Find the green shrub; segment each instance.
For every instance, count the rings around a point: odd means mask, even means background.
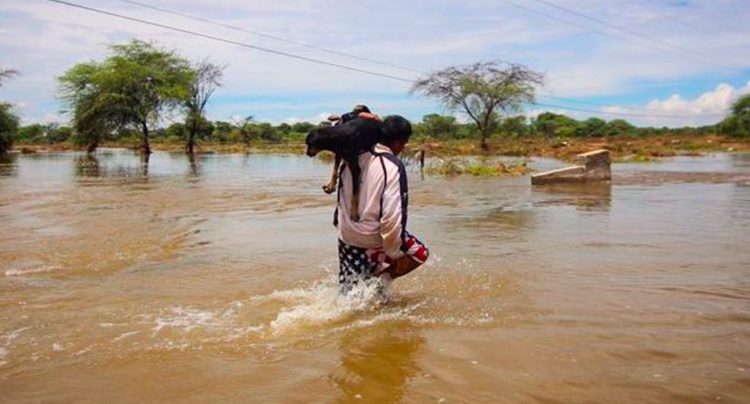
[[[13,113],[11,105],[6,103],[0,103],[0,155],[4,155],[12,148],[13,142],[13,135],[18,130],[19,118]]]
[[[454,176],[452,175],[492,176],[512,176],[528,174],[530,171],[525,160],[522,160],[507,164],[500,161],[489,159],[479,159],[478,161],[456,158],[451,158],[447,159],[440,159],[434,160],[427,165],[426,170],[428,174]]]

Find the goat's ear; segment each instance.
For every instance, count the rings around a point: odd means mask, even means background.
[[[318,136],[317,132],[317,128],[309,131],[307,136],[306,137],[306,143],[309,144],[310,142],[315,140]]]
[[[335,133],[337,131],[336,126],[323,126],[325,127],[320,127],[313,129],[313,133],[314,131],[316,137],[322,135],[331,133]]]

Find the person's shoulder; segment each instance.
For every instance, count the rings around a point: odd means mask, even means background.
[[[393,154],[390,148],[380,143],[376,143],[373,147],[372,149],[372,153],[379,156],[381,155],[388,154]]]
[[[392,150],[388,147],[378,142],[372,149],[372,153],[377,156],[381,156],[394,161],[400,161],[399,157],[393,154]]]
[[[390,149],[385,146],[378,144],[374,149],[374,154],[382,159],[386,165],[401,170],[403,169],[404,165],[402,161],[398,156],[394,155]]]
[[[378,156],[381,162],[383,175],[387,178],[389,182],[394,181],[398,182],[400,178],[404,178],[406,175],[406,171],[405,167],[403,163],[399,158],[399,157],[391,153],[385,153]]]

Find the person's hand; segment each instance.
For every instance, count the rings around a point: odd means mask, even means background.
[[[378,122],[380,122],[382,121],[380,117],[377,115],[373,113],[366,112],[362,112],[357,115],[360,118],[365,119],[369,119],[374,120]]]
[[[422,264],[408,256],[405,256],[393,262],[389,268],[387,269],[390,276],[394,279],[405,275],[417,268]]]

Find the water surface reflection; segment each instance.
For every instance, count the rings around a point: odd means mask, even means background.
[[[339,338],[339,349],[341,356],[340,368],[328,377],[339,390],[338,402],[349,403],[360,400],[371,403],[400,402],[405,398],[408,382],[421,373],[418,357],[419,352],[425,341],[416,328],[402,322],[398,324],[390,324],[384,327],[347,332]]]
[[[612,183],[608,181],[606,182],[597,182],[578,184],[547,184],[535,186],[533,188],[535,199],[539,200],[538,205],[543,206],[551,204],[557,204],[573,206],[582,211],[594,211],[607,212],[610,210],[612,202]]]
[[[17,165],[16,161],[18,157],[16,154],[7,154],[0,156],[0,176],[11,176],[16,175],[17,171]]]
[[[750,189],[742,179],[750,177],[748,156],[724,155],[677,159],[660,164],[614,165],[612,184],[531,187],[526,178],[410,177],[410,229],[430,247],[432,257],[428,264],[393,284],[391,300],[382,306],[341,304],[336,291],[336,233],[330,222],[335,198],[319,190],[330,174],[330,163],[302,156],[184,154],[155,152],[146,162],[132,151],[104,149],[89,157],[80,153],[12,155],[0,165],[0,402],[84,401],[89,402],[193,401],[198,402],[400,401],[511,402],[674,402],[719,400],[740,403],[750,396],[750,351],[748,347]],[[562,163],[539,159],[540,168]]]

